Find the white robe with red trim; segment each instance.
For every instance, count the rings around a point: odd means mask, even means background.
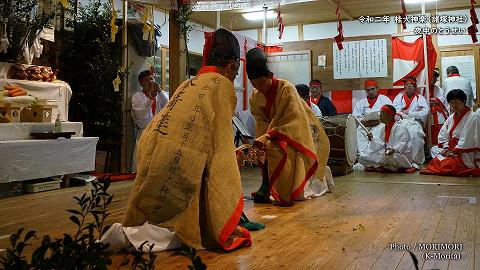
[[[408,118],[402,119],[396,123],[400,125],[404,125],[407,129],[409,133],[411,140],[411,145],[412,161],[419,165],[425,163],[425,153],[424,149],[425,141],[426,134],[424,132],[422,127],[419,122],[412,118]]]
[[[357,102],[354,109],[352,113],[355,116],[361,121],[365,115],[372,113],[379,112],[382,106],[387,105],[392,105],[392,101],[387,96],[379,94],[377,99],[373,107],[369,109],[369,104],[367,98],[362,99]],[[357,147],[358,151],[366,147],[368,143],[368,138],[367,133],[362,127],[358,126],[357,131]],[[373,127],[367,127],[367,129],[371,131]]]
[[[450,140],[452,139],[449,134],[454,124],[454,113],[448,117],[447,121],[443,124],[441,129],[438,135],[438,146],[432,146],[431,153],[433,159],[437,157],[442,158],[440,153],[445,149],[448,149]],[[468,112],[461,120],[455,129],[452,134],[454,138],[461,139],[461,135],[464,130],[467,123],[470,118],[472,113]]]
[[[480,110],[478,110],[474,113],[470,113],[469,119],[461,130],[462,132],[460,136],[460,139],[456,146],[455,150],[459,150],[463,152],[462,155],[462,159],[465,165],[470,168],[480,168]]]
[[[412,168],[412,154],[411,150],[412,148],[410,136],[406,126],[401,124],[395,123],[392,128],[390,137],[388,142],[384,142],[385,134],[385,124],[380,124],[372,129],[373,140],[363,144],[362,149],[359,149],[359,157],[358,162],[366,167],[373,167],[377,168],[381,167],[395,171],[401,168]],[[396,149],[393,155],[385,155],[385,150],[388,148]]]
[[[361,120],[365,114],[373,112],[379,112],[382,106],[387,105],[392,105],[392,101],[387,96],[380,94],[379,94],[377,99],[375,103],[371,109],[369,106],[368,99],[364,98],[360,100],[356,103],[353,111],[352,114]]]
[[[406,102],[403,98],[405,91],[403,91],[397,95],[393,101],[393,105],[396,109],[397,113],[402,114],[403,117],[407,116],[419,120],[423,124],[425,124],[428,115],[429,107],[424,97],[420,95],[414,98],[410,106],[407,110],[406,114],[402,113],[402,109],[406,106]]]

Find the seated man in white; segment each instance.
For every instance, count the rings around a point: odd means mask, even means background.
[[[297,91],[299,95],[307,104],[312,110],[317,117],[321,117],[322,115],[322,113],[320,109],[315,103],[311,102],[310,95],[310,87],[304,84],[298,84],[296,85],[295,86]]]
[[[367,97],[360,100],[356,103],[352,114],[357,117],[366,128],[370,131],[374,128],[378,127],[380,123],[379,114],[381,108],[385,105],[392,105],[392,101],[388,97],[384,95],[378,94],[378,83],[374,80],[366,80],[365,83],[365,89]],[[368,141],[368,136],[366,130],[359,126],[357,129],[357,141],[358,149],[360,149],[360,146],[358,142],[363,142]]]
[[[480,109],[477,109],[476,112],[472,113],[461,134],[460,139],[454,151],[457,155],[461,155],[463,164],[468,168],[471,169],[468,174],[473,176],[480,177]]]
[[[164,106],[168,103],[168,98],[164,92],[160,89],[159,85],[155,82],[153,73],[149,70],[143,70],[138,76],[138,80],[142,90],[135,93],[132,97],[132,104],[131,113],[135,126],[135,146],[143,131],[152,120],[157,113],[161,111]],[[135,160],[136,150],[134,150],[131,161],[130,171],[135,172],[136,168]]]
[[[132,97],[132,117],[134,121],[137,131],[137,139],[153,118],[168,102],[168,98],[165,94],[160,88],[158,84],[154,80],[154,76],[150,70],[146,70],[141,72],[138,76],[138,80],[142,90],[135,93]]]
[[[417,86],[416,79],[412,77],[407,77],[404,81],[404,86],[405,90],[399,93],[395,98],[393,102],[393,105],[398,113],[404,118],[410,117],[415,119],[421,122],[422,126],[426,123],[429,107],[425,98],[417,93]]]
[[[405,90],[398,94],[393,101],[393,105],[398,113],[404,120],[399,123],[407,125],[412,141],[412,146],[415,150],[413,153],[413,161],[417,164],[423,164],[425,160],[425,153],[423,148],[425,143],[425,134],[422,128],[425,126],[429,111],[429,107],[425,98],[417,93],[417,86],[416,79],[412,77],[408,77],[404,79],[404,86]]]
[[[385,105],[392,105],[392,101],[388,97],[384,95],[378,94],[378,83],[374,80],[366,80],[365,83],[365,89],[367,97],[362,99],[357,102],[352,113],[355,116],[360,120],[365,127],[371,127],[376,126],[380,124],[380,120],[378,118],[373,120],[362,120],[365,116],[371,113],[379,113],[380,109]]]
[[[463,91],[459,89],[455,89],[450,91],[447,95],[447,100],[449,104],[451,109],[454,113],[449,116],[447,120],[443,125],[438,135],[438,146],[434,146],[431,150],[431,154],[433,158],[441,158],[441,156],[447,156],[447,154],[455,149],[460,139],[461,135],[464,130],[467,123],[472,114],[471,109],[466,105],[467,97]]]
[[[465,105],[467,98],[466,94],[458,88],[449,92],[447,99],[452,92],[457,92],[453,95],[459,96],[457,91],[462,92],[461,99],[461,103],[455,99],[449,103],[451,107],[456,112],[447,121],[445,125],[454,122],[449,133],[448,148],[441,151],[439,155],[430,162],[420,173],[427,174],[443,175],[462,176],[462,177],[469,176],[480,177],[480,109],[473,114],[468,107],[461,111],[462,105]],[[452,117],[454,121],[449,121]]]
[[[359,155],[358,162],[364,166],[364,167],[383,168],[393,171],[397,171],[400,169],[407,169],[412,167],[412,153],[411,138],[406,126],[398,124],[395,120],[396,110],[392,105],[385,105],[381,108],[380,115],[380,120],[382,124],[380,124],[378,129],[374,129],[372,139],[365,142],[359,142]]]

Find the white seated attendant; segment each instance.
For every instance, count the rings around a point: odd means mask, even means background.
[[[426,122],[427,118],[429,109],[426,99],[422,96],[416,93],[417,88],[416,79],[412,77],[408,77],[404,79],[404,85],[405,91],[403,91],[396,96],[393,102],[393,106],[394,106],[397,112],[405,118],[407,116],[411,118],[414,118],[422,123],[422,127]]]
[[[449,102],[451,108],[461,113],[454,112],[457,117],[454,121],[454,126],[457,122],[457,127],[452,127],[453,131],[449,141],[449,148],[445,149],[424,168],[419,172],[425,174],[461,176],[469,176],[480,177],[480,111],[478,110],[473,114],[466,105],[462,113],[457,107],[457,105],[466,104],[467,96],[463,91],[458,91],[463,93],[461,95],[462,102],[456,105],[452,105],[453,102]],[[457,90],[451,90],[447,96],[447,99],[452,92],[459,96]],[[462,121],[465,123],[461,129],[459,127]],[[449,123],[450,117],[445,124]],[[453,99],[455,103],[457,99]]]
[[[366,144],[362,144],[359,150],[359,157],[358,162],[366,167],[383,168],[393,171],[398,171],[398,169],[407,169],[412,167],[412,148],[410,135],[405,125],[398,124],[395,120],[396,110],[392,105],[384,105],[380,111],[380,120],[382,124],[372,130],[373,136]]]
[[[454,113],[449,116],[446,121],[443,125],[438,135],[438,146],[432,147],[431,152],[433,158],[437,158],[441,156],[445,156],[455,148],[460,140],[461,136],[466,124],[470,118],[472,114],[471,110],[466,104],[467,96],[461,89],[455,89],[450,91],[447,95],[447,100],[449,104],[451,109]]]
[[[480,115],[480,111],[478,108],[477,111],[471,114],[468,121],[463,129],[460,139],[454,151],[457,155],[461,155],[462,161],[465,166],[470,169],[467,173],[470,175],[480,177]]]
[[[141,135],[148,125],[153,119],[157,113],[161,111],[163,107],[167,104],[169,100],[165,93],[161,90],[159,85],[155,82],[153,73],[149,70],[143,70],[138,76],[138,80],[142,90],[135,93],[132,97],[132,106],[131,115],[135,125],[135,145]],[[136,145],[131,160],[130,172],[136,172]]]
[[[407,126],[412,140],[412,147],[416,150],[413,153],[413,161],[417,164],[423,164],[425,160],[425,153],[423,148],[425,144],[425,134],[423,131],[423,127],[425,126],[429,111],[429,107],[427,101],[423,96],[418,94],[417,89],[416,79],[412,77],[408,77],[404,79],[404,86],[405,90],[398,94],[394,99],[393,104],[398,114],[404,119],[414,118],[419,124],[414,123],[411,121],[401,121],[408,125]]]
[[[141,72],[138,76],[138,81],[142,88],[142,90],[135,93],[132,97],[132,117],[134,121],[136,129],[136,135],[137,141],[143,131],[152,120],[157,113],[167,104],[169,100],[165,93],[161,90],[159,85],[154,81],[154,75],[150,70],[146,70]]]
[[[379,120],[370,120],[364,121],[363,119],[366,114],[374,112],[379,112],[381,108],[385,105],[392,105],[392,101],[388,97],[384,95],[378,94],[378,83],[374,80],[366,80],[365,83],[365,89],[367,97],[362,99],[357,102],[352,113],[355,116],[367,127],[375,126],[381,123]]]
[[[365,89],[367,97],[362,99],[357,102],[352,113],[353,115],[357,117],[368,130],[372,131],[372,128],[377,127],[381,123],[379,117],[379,113],[381,108],[385,105],[392,105],[392,101],[387,96],[378,94],[378,83],[374,80],[366,80],[365,83]],[[368,141],[367,131],[359,126],[357,129],[357,150],[362,148],[361,144],[365,145]]]

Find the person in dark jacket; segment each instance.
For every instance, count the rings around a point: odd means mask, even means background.
[[[322,95],[323,92],[322,85],[320,81],[316,79],[315,79],[310,82],[309,87],[310,85],[310,101],[315,104],[319,107],[322,113],[322,116],[333,116],[337,114],[337,112],[336,108],[330,99]]]

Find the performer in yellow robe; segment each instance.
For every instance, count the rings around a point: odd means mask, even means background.
[[[249,51],[246,56],[248,77],[255,89],[250,99],[251,111],[256,120],[256,133],[258,137],[253,146],[266,147],[266,161],[263,167],[263,180],[262,185],[254,197],[254,202],[263,202],[268,201],[270,193],[281,205],[290,206],[297,199],[301,199],[305,196],[304,191],[305,186],[312,176],[316,176],[310,181],[319,181],[323,179],[330,149],[328,138],[319,120],[304,101],[299,96],[294,85],[287,81],[275,78],[268,68],[264,54],[260,49],[256,48]],[[311,137],[315,134],[315,139]]]
[[[177,89],[167,105],[159,112],[145,130],[138,143],[137,162],[138,166],[137,175],[131,191],[122,226],[139,226],[147,222],[169,230],[183,243],[195,248],[221,248],[228,250],[251,245],[251,238],[248,231],[238,225],[243,209],[243,200],[240,173],[237,164],[231,123],[236,104],[236,98],[233,82],[238,72],[240,55],[238,42],[234,35],[225,29],[220,29],[216,31],[207,65],[202,68],[197,76],[182,83]]]

